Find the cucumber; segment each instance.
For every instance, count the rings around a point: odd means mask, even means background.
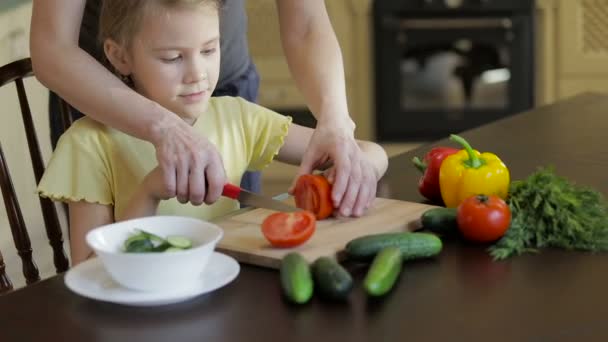
[[[176,252],[183,251],[184,249],[177,247],[175,247],[171,246],[164,250],[164,252],[168,252],[168,253],[172,252]]]
[[[364,288],[369,295],[374,296],[381,296],[387,293],[394,285],[401,271],[403,260],[401,250],[394,246],[390,246],[381,250],[374,259],[372,264],[369,269],[364,280]]]
[[[308,302],[312,296],[313,292],[313,282],[309,266],[307,262],[299,253],[291,252],[283,257],[280,268],[280,273],[281,285],[286,298],[295,303],[300,304]]]
[[[345,299],[353,288],[353,281],[351,276],[334,258],[328,257],[320,257],[312,264],[312,270],[316,286],[321,294],[327,298],[336,299]]]
[[[135,235],[131,235],[127,240],[126,239],[123,245],[126,251],[128,249],[128,245],[129,246],[134,242],[140,240],[149,240],[145,235],[141,234],[133,234]]]
[[[442,248],[442,242],[436,235],[428,233],[399,232],[401,233],[388,233],[368,235],[357,238],[347,243],[345,250],[350,259],[358,261],[368,261],[374,258],[377,253],[385,247],[394,246],[399,248],[402,254],[403,260],[408,260],[434,256],[438,254]]]
[[[157,245],[151,249],[150,248],[150,252],[164,252],[168,250],[170,248],[172,248],[172,246],[166,241],[162,243]],[[174,246],[173,248],[175,248]]]
[[[165,241],[166,240],[159,236],[150,232],[139,229],[135,229],[138,230],[139,230],[140,233],[139,234],[151,240],[151,241],[161,243]]]
[[[187,249],[192,247],[192,242],[188,239],[184,237],[180,236],[168,236],[166,240],[172,247],[176,247],[182,249]]]
[[[135,239],[130,241],[129,244],[125,246],[125,252],[130,253],[142,253],[151,252],[154,247],[153,243],[148,239],[144,239]]]
[[[170,251],[185,250],[192,247],[192,242],[188,238],[180,236],[170,236],[165,239],[157,235],[138,229],[137,228],[138,233],[131,235],[124,243],[124,251],[128,253],[160,252]]]
[[[428,230],[432,232],[444,235],[452,235],[458,233],[457,218],[457,208],[433,208],[424,212],[421,217],[421,221],[423,228]]]

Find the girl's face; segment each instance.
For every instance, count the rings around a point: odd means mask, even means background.
[[[188,8],[160,9],[148,10],[142,21],[141,26],[125,56],[125,69],[133,80],[136,91],[175,113],[191,124],[207,109],[208,101],[218,81],[220,62],[219,29],[218,10],[212,6],[203,6],[196,9]]]

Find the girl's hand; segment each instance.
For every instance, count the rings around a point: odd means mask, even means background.
[[[157,201],[163,200],[167,200],[175,197],[175,192],[171,191],[165,186],[164,181],[164,176],[163,171],[159,165],[145,176],[140,186],[140,192],[148,198]]]
[[[378,178],[374,166],[363,155],[360,160],[361,185],[357,191],[348,187],[343,197],[343,203],[347,208],[352,207],[351,213],[345,213],[343,210],[343,206],[337,207],[339,216],[340,215],[348,217],[349,216],[360,217],[369,209],[376,197]],[[324,176],[328,179],[329,183],[333,185],[332,190],[335,185],[337,170],[335,166],[333,166],[323,172]]]
[[[376,196],[376,188],[378,177],[372,163],[366,159],[354,138],[352,132],[348,135],[348,131],[332,125],[323,125],[319,123],[314,131],[307,149],[304,155],[299,169],[295,179],[304,174],[311,174],[316,167],[330,163],[332,167],[328,173],[329,180],[333,184],[332,191],[332,199],[341,216],[361,216],[372,203]],[[293,184],[289,191],[293,193]]]
[[[175,118],[164,120],[169,122],[160,122],[153,142],[156,148],[156,156],[159,164],[161,177],[161,187],[156,189],[161,196],[176,197],[180,203],[190,202],[194,205],[199,205],[203,203],[210,204],[214,203],[221,195],[223,187],[227,180],[222,160],[215,146],[207,139],[196,134],[192,127],[179,118]]]

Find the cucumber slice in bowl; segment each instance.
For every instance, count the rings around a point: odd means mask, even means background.
[[[162,252],[171,251],[178,251],[190,249],[193,245],[191,240],[185,237],[176,235],[166,237],[166,239],[152,233],[140,229],[136,229],[137,233],[134,234],[127,238],[123,244],[125,252],[130,253]]]
[[[172,247],[175,247],[181,249],[187,249],[192,247],[192,241],[184,237],[180,236],[168,236],[166,240]]]
[[[171,246],[173,247],[170,247],[164,250],[164,252],[169,252],[167,253],[176,252],[183,251],[186,249],[175,247]]]
[[[142,236],[145,238],[147,238],[154,242],[162,243],[166,240],[161,237],[157,235],[147,231],[145,231],[141,229],[135,229],[140,232],[139,233],[138,235]]]
[[[154,250],[154,245],[149,239],[145,238],[143,239],[136,239],[132,240],[127,244],[125,244],[125,252],[130,253],[142,253],[153,252]]]

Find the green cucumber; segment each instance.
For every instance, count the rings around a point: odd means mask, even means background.
[[[187,238],[180,236],[168,236],[166,239],[169,244],[173,247],[174,247],[182,249],[188,249],[192,247],[192,241]]]
[[[397,247],[402,251],[403,260],[408,260],[429,257],[437,255],[442,250],[442,242],[436,235],[428,233],[408,232],[402,232],[398,233],[388,233],[368,235],[357,238],[347,243],[345,250],[350,259],[358,261],[367,261],[372,260],[379,251],[386,247],[393,246]]]
[[[184,249],[177,247],[171,246],[164,250],[164,252],[168,252],[168,253],[172,252],[176,252],[183,251]]]
[[[150,239],[151,241],[161,243],[165,241],[166,240],[157,235],[147,231],[145,231],[141,229],[135,229],[138,230],[140,232],[139,234],[146,238]]]
[[[126,251],[128,248],[133,242],[143,240],[147,240],[150,242],[148,238],[145,235],[141,234],[133,234],[135,235],[131,235],[127,240],[126,239],[123,245],[125,248]]]
[[[125,246],[125,252],[132,253],[142,253],[151,252],[154,247],[153,243],[150,240],[146,238],[144,239],[135,239],[130,241],[129,244]]]
[[[312,264],[312,270],[316,286],[321,294],[332,299],[345,299],[353,288],[353,281],[351,276],[334,258],[328,257],[320,257]]]
[[[421,217],[422,227],[432,232],[443,235],[452,235],[458,233],[457,218],[457,208],[433,208],[424,212]]]
[[[401,250],[397,247],[393,246],[389,246],[381,250],[374,259],[372,264],[369,269],[364,280],[364,288],[369,295],[374,296],[381,296],[387,293],[394,285],[401,271],[403,258]]]
[[[307,262],[299,253],[291,252],[283,257],[280,268],[280,273],[281,285],[286,298],[295,303],[302,304],[308,302],[312,296],[313,292],[313,282],[310,269]]]
[[[150,252],[164,252],[168,250],[168,249],[172,247],[169,243],[165,241],[165,242],[162,243],[157,245],[151,249],[150,248]]]
[[[136,229],[137,233],[130,236],[124,241],[124,251],[128,253],[160,252],[183,250],[189,249],[193,246],[191,240],[185,237],[174,235],[175,236],[170,236],[165,239],[157,235],[138,229]]]

